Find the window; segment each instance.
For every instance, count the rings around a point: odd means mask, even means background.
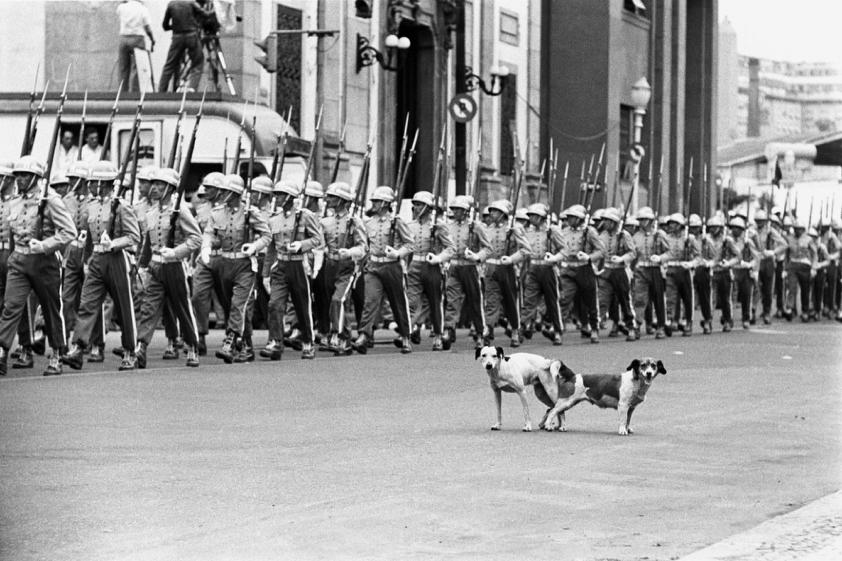
[[[625,179],[632,179],[632,163],[630,157],[630,150],[633,140],[632,132],[633,130],[633,107],[626,105],[621,105],[620,110],[619,142],[620,152],[620,164],[621,176]]]
[[[624,10],[628,12],[633,13],[638,16],[646,18],[648,17],[648,13],[645,5],[643,0],[624,0]]]
[[[516,46],[519,45],[519,20],[517,14],[503,10],[500,10],[500,41]]]
[[[516,124],[517,110],[517,78],[515,74],[510,73],[507,79],[507,83],[500,97],[500,142],[499,173],[504,176],[511,176],[514,164],[514,159],[511,127]],[[524,139],[520,139],[521,147],[524,148]]]

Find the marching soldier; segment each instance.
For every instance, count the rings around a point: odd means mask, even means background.
[[[743,329],[749,329],[751,315],[752,293],[754,282],[753,276],[757,249],[754,239],[746,234],[746,220],[740,216],[735,216],[729,223],[732,239],[736,253],[732,260],[731,265],[734,272],[734,281],[736,285],[736,297],[741,306],[742,320]]]
[[[97,324],[101,325],[102,305],[107,295],[111,296],[121,329],[121,343],[125,351],[119,370],[134,370],[138,364],[132,349],[136,339],[136,328],[130,276],[131,262],[127,251],[135,249],[140,241],[140,230],[133,210],[112,193],[119,172],[110,161],[102,161],[92,165],[89,184],[91,199],[82,212],[81,225],[93,240],[93,252],[86,264],[88,272],[84,281],[73,345],[68,353],[62,357],[62,362],[77,370],[82,369],[83,353]]]
[[[717,306],[721,311],[721,323],[723,332],[729,332],[733,329],[732,308],[732,299],[733,277],[731,265],[733,259],[739,255],[731,237],[725,234],[725,226],[724,217],[720,214],[716,214],[707,221],[709,235],[707,241],[710,251],[713,273],[713,285]]]
[[[191,300],[198,331],[198,356],[203,356],[207,353],[206,336],[209,331],[209,316],[213,301],[214,273],[210,263],[206,263],[204,259],[198,258],[193,271],[192,286],[193,291]],[[228,183],[239,187],[241,193],[244,181],[236,174],[226,176],[220,172],[211,172],[202,179],[199,190],[204,190],[204,194],[199,197],[197,191],[197,198],[203,201],[196,208],[197,223],[203,232],[214,210],[220,191],[228,189]]]
[[[356,270],[357,264],[366,255],[367,245],[365,226],[361,219],[350,214],[350,206],[355,197],[349,185],[343,181],[329,185],[326,194],[326,207],[332,212],[321,219],[321,228],[324,236],[325,248],[325,257],[324,264],[316,279],[316,290],[323,302],[329,302],[329,333],[326,347],[337,355],[345,355],[351,352],[350,342],[351,334],[349,326],[351,315],[351,293],[353,281],[357,278]]]
[[[655,216],[653,210],[649,207],[643,207],[638,210],[637,217],[640,226],[633,236],[634,245],[637,255],[637,260],[634,279],[634,299],[636,318],[644,318],[646,306],[651,304],[653,308],[657,327],[655,334],[656,339],[661,339],[665,337],[666,314],[665,307],[665,281],[660,257],[668,248],[668,243],[664,232],[656,228]],[[640,325],[638,325],[635,335],[638,339],[640,335]],[[647,327],[647,334],[651,331],[651,322]]]
[[[488,331],[482,335],[487,344],[494,339],[494,327],[498,322],[502,309],[511,329],[511,347],[519,347],[521,343],[520,320],[520,312],[518,298],[519,289],[515,269],[515,265],[525,260],[532,252],[523,227],[516,223],[509,225],[509,217],[514,211],[512,204],[508,200],[502,199],[493,202],[489,205],[490,223],[487,227],[490,247],[486,261],[486,284],[485,315]]]
[[[613,208],[609,208],[604,211],[602,223],[605,225],[600,237],[605,248],[605,261],[603,273],[598,277],[599,303],[600,309],[608,309],[614,303],[619,306],[618,324],[621,316],[626,335],[626,341],[635,341],[635,314],[631,296],[631,267],[636,255],[632,236],[625,229],[621,229],[620,224],[622,217],[619,211]],[[611,332],[618,330],[616,325]]]
[[[691,214],[688,220],[688,231],[693,236],[697,260],[693,280],[696,297],[702,317],[700,324],[703,334],[710,334],[712,330],[712,284],[711,269],[713,262],[713,256],[708,235],[702,232],[703,224],[700,216],[696,214]]]
[[[527,266],[524,284],[524,305],[523,316],[524,334],[528,339],[534,330],[538,309],[539,297],[543,296],[547,316],[553,328],[551,338],[553,345],[561,345],[564,327],[559,302],[559,283],[555,265],[562,259],[562,234],[558,228],[547,223],[547,207],[542,203],[534,203],[527,208],[530,226],[525,232],[532,254]]]
[[[771,311],[775,285],[776,267],[776,261],[779,256],[785,255],[787,246],[786,241],[776,229],[772,227],[767,213],[762,208],[755,212],[754,218],[757,225],[757,237],[761,254],[758,273],[758,290],[762,307],[761,319],[765,325],[769,325],[771,321]]]
[[[359,334],[351,347],[361,354],[365,354],[369,343],[373,338],[374,322],[385,296],[388,300],[401,338],[401,354],[413,352],[410,340],[409,310],[402,262],[400,260],[413,253],[413,238],[406,223],[398,216],[391,217],[391,206],[395,199],[394,191],[388,185],[375,188],[370,198],[372,216],[364,223],[369,243],[369,254],[364,273],[365,304],[358,330]]]
[[[577,299],[581,303],[579,320],[582,324],[583,335],[589,331],[591,343],[599,343],[599,304],[597,296],[596,276],[593,266],[603,258],[605,248],[595,228],[586,223],[586,208],[582,205],[576,204],[564,211],[569,228],[562,230],[563,256],[561,275],[561,303],[564,316],[568,318]]]
[[[837,292],[836,288],[839,283],[839,260],[842,243],[833,230],[830,222],[823,222],[820,226],[820,241],[825,246],[828,253],[828,263],[825,274],[826,280],[824,288],[824,317],[831,318],[837,311],[838,307]]]
[[[282,181],[276,184],[274,190],[280,199],[280,210],[271,217],[268,223],[272,241],[267,251],[263,269],[263,283],[270,295],[269,307],[270,323],[270,346],[261,351],[261,356],[280,361],[283,350],[283,318],[288,299],[292,300],[302,337],[302,360],[315,358],[310,282],[304,264],[305,254],[324,244],[317,217],[311,211],[304,209],[294,210],[294,204],[301,191],[299,187],[289,182]]]
[[[137,365],[141,368],[146,368],[146,352],[166,303],[168,303],[180,324],[187,348],[186,366],[197,367],[199,363],[197,351],[198,335],[190,299],[185,260],[200,247],[202,240],[201,231],[195,218],[186,206],[175,207],[177,201],[172,199],[178,190],[180,179],[178,172],[170,168],[160,168],[155,171],[148,195],[151,205],[146,217],[147,228],[146,243],[151,254],[149,268],[145,275],[145,293],[138,324]]]
[[[44,180],[45,166],[30,156],[24,156],[15,163],[13,170],[20,196],[9,202],[10,227],[14,250],[7,262],[8,269],[2,314],[0,318],[0,375],[5,375],[7,366],[7,353],[12,343],[30,291],[34,290],[41,304],[51,351],[44,375],[57,375],[63,372],[59,358],[66,348],[64,321],[61,314],[61,259],[58,252],[76,236],[76,230],[72,219],[58,195],[47,190],[42,198],[39,187],[40,181]]]
[[[826,269],[830,262],[830,255],[827,247],[821,238],[816,227],[810,227],[807,232],[813,240],[817,250],[816,273],[812,282],[812,287],[813,307],[810,313],[810,318],[816,321],[820,320],[824,299],[824,288],[826,277]]]
[[[480,335],[488,332],[484,312],[484,298],[480,274],[480,266],[487,257],[491,249],[485,225],[479,219],[470,220],[470,209],[475,205],[471,196],[461,195],[453,198],[448,206],[454,216],[448,225],[455,247],[454,254],[446,280],[446,289],[444,327],[442,341],[444,350],[449,350],[455,339],[455,327],[462,315],[463,305],[467,307],[467,317]],[[477,345],[482,341],[478,337]]]
[[[666,266],[666,314],[667,322],[665,326],[665,331],[668,336],[676,329],[682,330],[684,336],[690,336],[692,331],[694,303],[693,298],[693,269],[699,256],[695,238],[691,233],[684,234],[685,218],[681,213],[673,213],[667,217],[666,223],[667,235],[667,250],[660,255],[660,262]],[[681,320],[681,309],[682,305],[684,309],[684,321]]]
[[[201,263],[211,271],[211,286],[194,283],[194,297],[201,292],[210,292],[211,288],[215,289],[225,313],[226,334],[222,346],[214,355],[229,364],[233,362],[245,330],[248,303],[255,284],[257,268],[256,253],[268,245],[270,240],[269,229],[259,210],[243,203],[242,196],[244,191],[243,180],[238,176],[229,179],[220,187],[219,204],[212,210],[204,230],[200,258]]]
[[[420,340],[420,316],[422,307],[422,299],[426,298],[434,335],[432,351],[443,351],[442,333],[443,329],[443,299],[444,277],[442,271],[442,265],[448,262],[455,253],[456,247],[450,236],[449,230],[445,223],[432,224],[432,211],[436,204],[433,193],[427,191],[419,191],[412,197],[412,209],[413,219],[408,225],[413,241],[413,251],[406,278],[406,290],[414,332],[418,333]]]
[[[817,272],[818,251],[814,240],[808,235],[806,225],[800,220],[794,224],[793,232],[789,237],[788,242],[786,268],[786,295],[787,299],[784,317],[791,322],[796,309],[796,296],[800,289],[801,315],[802,322],[808,322],[811,305],[810,298],[811,283]]]

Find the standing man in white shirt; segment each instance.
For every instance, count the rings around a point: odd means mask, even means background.
[[[126,91],[138,91],[137,75],[131,80],[132,59],[135,48],[146,49],[146,36],[150,41],[150,51],[154,50],[155,42],[150,22],[150,15],[148,10],[141,0],[124,0],[117,8],[120,24],[120,40],[118,53],[119,75]]]
[[[79,153],[79,148],[74,141],[75,137],[73,132],[69,130],[64,130],[61,135],[60,145],[57,149],[54,157],[54,161],[51,170],[52,177],[56,177],[66,175],[66,173],[76,160]]]
[[[91,130],[86,133],[85,142],[81,152],[81,160],[90,163],[94,163],[100,161],[103,147],[100,144],[98,131],[94,130]]]

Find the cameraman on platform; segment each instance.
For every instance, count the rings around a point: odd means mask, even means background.
[[[172,40],[159,84],[159,92],[167,92],[171,81],[175,82],[174,89],[178,87],[178,71],[185,52],[190,56],[190,66],[187,84],[188,91],[196,91],[201,76],[204,58],[200,35],[201,29],[204,25],[208,15],[201,5],[196,0],[171,0],[167,6],[163,22],[163,30],[172,30]]]

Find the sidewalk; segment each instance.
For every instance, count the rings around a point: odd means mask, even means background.
[[[815,501],[795,511],[771,519],[748,531],[735,535],[680,559],[680,561],[708,561],[712,560],[733,561],[780,561],[787,560],[810,561],[831,561],[842,560],[842,490]]]

